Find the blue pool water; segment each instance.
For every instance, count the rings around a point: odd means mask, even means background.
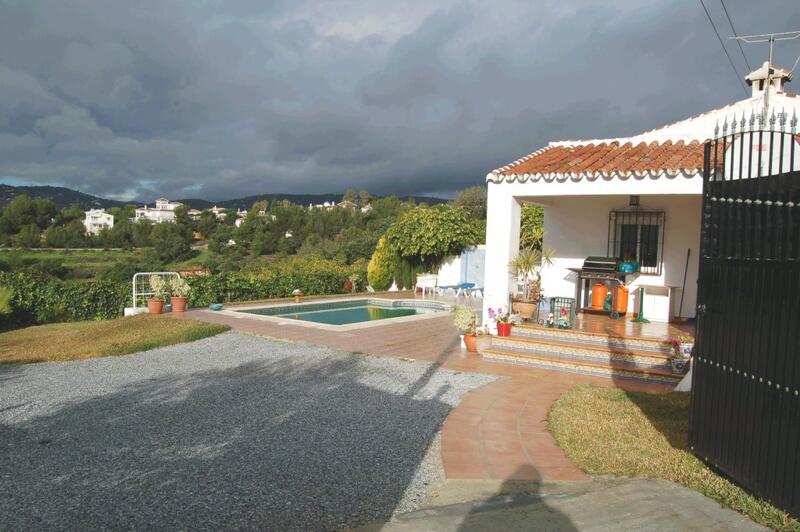
[[[241,312],[333,325],[342,325],[424,314],[445,310],[434,306],[426,305],[414,306],[413,302],[394,302],[362,300],[348,301],[260,308],[245,310]]]

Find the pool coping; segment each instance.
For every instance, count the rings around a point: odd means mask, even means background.
[[[360,296],[362,297],[326,299],[297,303],[282,302],[271,304],[250,304],[238,306],[230,309],[225,308],[214,313],[221,314],[239,319],[251,319],[270,322],[279,325],[285,325],[305,327],[334,332],[345,332],[380,326],[411,322],[442,317],[444,313],[451,310],[452,305],[439,301],[412,299],[394,299]],[[262,315],[245,312],[252,309],[290,307],[310,307],[330,303],[342,303],[350,301],[375,301],[389,304],[388,307],[403,306],[395,303],[405,304],[414,307],[418,307],[424,304],[441,307],[441,311],[391,318],[340,325],[334,325],[275,316]]]

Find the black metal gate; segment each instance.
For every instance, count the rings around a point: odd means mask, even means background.
[[[752,492],[795,515],[800,515],[800,173],[800,138],[795,132],[798,119],[774,114],[766,121],[754,116],[725,124],[705,146],[703,217],[698,304],[698,320],[694,367],[690,444],[693,452]]]

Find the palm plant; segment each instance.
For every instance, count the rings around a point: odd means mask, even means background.
[[[542,248],[541,250],[529,247],[521,249],[517,255],[509,264],[509,271],[518,278],[523,280],[523,300],[528,301],[538,301],[541,291],[541,271],[544,266],[548,266],[553,264],[554,252],[551,248]]]

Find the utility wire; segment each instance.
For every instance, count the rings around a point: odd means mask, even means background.
[[[800,57],[799,55],[794,64],[790,70],[789,74],[792,74],[800,61]]]
[[[727,57],[730,64],[734,72],[736,77],[739,81],[746,95],[748,94],[747,89],[734,64],[715,25],[711,16],[703,1],[704,0],[700,0],[701,5],[703,8],[714,31],[724,52]]]
[[[738,36],[732,22],[732,20],[725,5],[724,0],[720,0],[723,9],[732,31],[734,37],[738,37]],[[743,50],[741,43],[741,41],[737,39],[736,41],[749,72],[753,70]]]

